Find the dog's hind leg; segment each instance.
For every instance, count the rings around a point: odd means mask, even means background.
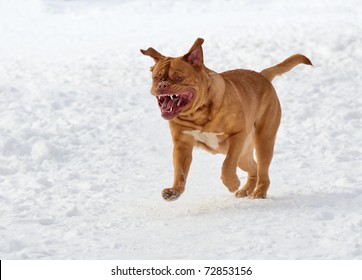
[[[257,164],[257,180],[256,187],[254,191],[249,197],[256,198],[266,198],[267,192],[270,184],[269,173],[269,167],[272,160],[274,150],[274,146],[277,132],[280,123],[281,115],[281,111],[278,99],[275,94],[274,102],[270,102],[269,105],[262,114],[255,124],[255,133],[254,144],[256,152]]]
[[[257,165],[254,159],[253,154],[253,133],[251,133],[247,138],[245,142],[244,143],[243,149],[239,159],[238,166],[239,168],[248,173],[248,176],[247,181],[243,187],[235,193],[235,196],[239,198],[241,197],[245,197],[251,194],[254,190],[256,185],[257,179]]]
[[[234,192],[237,191],[240,185],[240,181],[236,173],[236,170],[238,166],[238,162],[243,148],[243,144],[246,138],[244,132],[239,133],[235,134],[228,139],[228,147],[225,160],[223,162],[221,179],[230,192]]]

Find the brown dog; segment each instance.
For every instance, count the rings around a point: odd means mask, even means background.
[[[141,50],[142,54],[153,57],[156,64],[151,68],[153,81],[151,92],[157,99],[163,119],[169,120],[173,143],[174,182],[172,188],[163,189],[162,195],[164,199],[169,201],[177,199],[184,191],[188,174],[192,159],[192,151],[194,146],[201,147],[212,153],[221,153],[226,155],[222,168],[221,178],[226,187],[238,197],[265,198],[270,184],[268,172],[272,158],[275,140],[281,117],[281,110],[279,101],[271,81],[277,75],[281,75],[300,63],[312,65],[309,59],[299,54],[290,57],[278,65],[264,70],[259,73],[248,70],[231,70],[219,74],[205,67],[203,60],[202,39],[198,38],[187,54],[180,57],[174,58],[164,56],[152,48]],[[246,184],[239,190],[240,182],[236,173],[237,167],[247,172],[248,176]],[[256,152],[257,163],[253,155],[254,148]]]

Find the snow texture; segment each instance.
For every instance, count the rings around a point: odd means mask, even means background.
[[[0,0],[0,259],[362,259],[362,9],[362,2],[357,0],[289,1],[277,0],[235,1],[178,0],[172,1],[112,1]],[[161,189],[171,186],[173,176],[171,139],[167,122],[161,118],[156,99],[149,94],[152,60],[140,54],[139,49],[151,46],[170,57],[185,54],[197,37],[204,37],[205,65],[218,72],[236,68],[244,68],[259,71],[280,62],[292,54],[303,53],[313,61],[314,68],[303,64],[273,81],[282,105],[283,116],[270,173],[271,185],[267,200],[235,199],[219,179],[223,157],[195,149],[186,191],[176,202],[168,203],[161,198]],[[245,181],[246,173],[239,172],[240,181]]]

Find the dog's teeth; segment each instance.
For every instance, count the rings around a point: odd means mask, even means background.
[[[173,100],[173,96],[172,95],[170,96],[171,100]]]

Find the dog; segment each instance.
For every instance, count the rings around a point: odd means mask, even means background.
[[[311,61],[303,55],[299,54],[294,55],[274,66],[258,72],[240,69],[217,73],[204,65],[202,44],[205,40],[198,38],[186,54],[179,57],[166,57],[151,47],[146,50],[140,50],[142,54],[153,58],[156,64],[151,67],[152,77],[151,94],[156,97],[163,119],[168,120],[173,142],[173,154],[174,176],[173,186],[162,191],[163,198],[168,201],[174,201],[184,192],[187,178],[192,160],[192,152],[194,147],[200,147],[214,154],[219,153],[226,155],[221,172],[221,180],[228,190],[237,197],[266,198],[270,183],[269,174],[269,168],[272,158],[277,131],[281,120],[281,106],[275,90],[271,82],[275,76],[283,74],[299,64],[312,65]],[[239,189],[240,181],[236,172],[238,167],[248,174],[245,185]],[[254,158],[254,149],[256,156],[256,162]]]

